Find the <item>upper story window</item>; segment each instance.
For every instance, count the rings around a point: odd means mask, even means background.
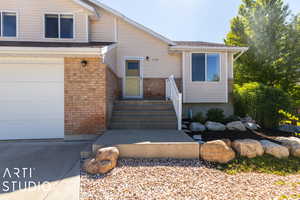
[[[69,14],[46,14],[45,17],[45,38],[55,38],[70,39],[74,38],[74,16]]]
[[[203,81],[212,82],[216,82],[220,81],[220,56],[219,54],[209,53],[193,53],[192,56],[192,81],[194,82],[198,81],[199,82],[205,82]]]
[[[0,10],[0,37],[16,37],[17,33],[17,14],[14,12],[1,12]]]

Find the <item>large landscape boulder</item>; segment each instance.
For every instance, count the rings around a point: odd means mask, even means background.
[[[116,167],[116,163],[113,162],[109,160],[98,161],[94,158],[92,159],[86,160],[83,166],[84,169],[90,174],[104,174],[110,171],[114,168]]]
[[[197,122],[193,122],[192,124],[191,122],[190,129],[191,131],[196,132],[203,132],[207,129],[206,128],[203,124]]]
[[[221,123],[208,121],[205,123],[205,125],[209,131],[224,131],[226,130],[226,126]]]
[[[296,157],[300,157],[300,138],[292,137],[277,137],[276,140],[280,142],[289,149],[291,155],[295,156]]]
[[[289,157],[289,149],[286,147],[275,143],[268,140],[261,140],[260,142],[262,145],[266,154],[268,154],[278,158],[285,158]]]
[[[241,121],[236,121],[228,123],[227,124],[226,126],[228,130],[235,131],[246,131],[246,129],[244,125]]]
[[[110,171],[116,167],[118,158],[119,156],[119,150],[115,147],[109,147],[107,148],[102,148],[97,150],[95,158],[90,159],[85,161],[83,168],[90,174],[104,174]]]
[[[215,140],[217,141],[212,141],[205,143],[200,146],[200,157],[203,159],[211,162],[226,163],[234,159],[235,157],[235,153],[232,148],[227,145],[224,141],[220,140]]]
[[[249,158],[253,158],[257,156],[261,156],[264,154],[264,150],[260,142],[257,141],[252,139],[244,139],[242,140],[236,140],[232,143],[232,147],[242,156],[248,157]]]

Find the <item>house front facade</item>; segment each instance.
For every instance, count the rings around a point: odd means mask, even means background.
[[[228,116],[233,113],[230,95],[232,88],[234,55],[239,56],[248,48],[226,46],[222,44],[198,42],[173,41],[141,25],[118,12],[95,0],[12,0],[0,2],[0,131],[0,140],[19,139],[31,139],[62,138],[66,135],[91,134],[99,134],[108,129],[115,99],[165,99],[168,95],[168,80],[173,80],[179,92],[182,96],[183,116],[192,110],[193,112],[204,111],[212,107],[221,107]]]

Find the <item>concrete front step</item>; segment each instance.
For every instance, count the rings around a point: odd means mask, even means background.
[[[114,104],[127,104],[125,105],[132,104],[148,104],[152,105],[159,104],[169,104],[173,103],[171,101],[159,100],[119,100],[114,102],[116,103]]]
[[[100,148],[110,146],[115,146],[119,149],[121,158],[165,158],[188,159],[199,159],[199,144],[196,142],[182,131],[172,130],[109,130],[93,144],[93,152]]]
[[[161,111],[159,110],[155,111],[155,110],[144,111],[136,110],[114,110],[113,112],[113,116],[137,116],[135,115],[144,116],[174,116],[175,114],[176,113],[172,110]]]
[[[112,122],[110,126],[110,129],[177,129],[177,122],[152,121],[150,122],[145,121],[135,122],[127,122],[117,121],[113,122]]]
[[[112,123],[117,122],[128,122],[126,121],[133,122],[140,122],[138,123],[147,122],[171,122],[175,123],[177,119],[175,115],[166,115],[162,117],[161,115],[135,115],[119,116],[113,115],[112,119]]]
[[[152,110],[159,111],[171,111],[173,110],[173,106],[169,104],[159,104],[155,105],[143,104],[144,105],[136,104],[115,104],[114,106],[114,110],[122,110],[131,111],[135,110],[144,111],[154,111]]]

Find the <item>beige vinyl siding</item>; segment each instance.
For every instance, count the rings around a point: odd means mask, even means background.
[[[87,19],[88,11],[82,7],[76,4],[71,0],[11,0],[7,1],[1,0],[0,3],[0,10],[4,10],[13,11],[17,12],[18,18],[17,26],[17,30],[18,38],[4,38],[0,37],[0,40],[8,40],[31,41],[52,41],[75,42],[88,42]],[[75,18],[75,39],[49,39],[44,38],[44,13],[61,13],[74,14]]]
[[[115,42],[115,17],[111,14],[104,10],[99,8],[98,11],[100,15],[100,18],[96,20],[97,19],[91,19],[90,22],[90,39],[91,41],[102,42]]]
[[[169,54],[168,49],[168,44],[161,41],[147,33],[134,27],[121,19],[118,19],[118,48],[117,52],[118,72],[118,76],[123,77],[124,59],[126,56],[131,57],[141,57],[145,58],[149,55],[149,62],[145,59],[142,64],[143,68],[143,77],[148,78],[165,78],[171,75],[175,75],[176,79],[181,77],[181,54]]]
[[[234,78],[233,75],[233,53],[228,53],[228,79],[231,80]]]
[[[183,93],[184,103],[227,103],[228,99],[228,58],[226,53],[220,53],[221,62],[220,71],[220,82],[192,82],[191,73],[192,69],[191,68],[191,57],[192,53],[188,52],[189,53],[185,53],[185,60],[183,84],[184,89]],[[206,53],[205,51],[200,53]]]
[[[112,49],[106,53],[103,60],[104,64],[108,64],[106,65],[115,73],[117,73],[117,47],[116,47]]]

